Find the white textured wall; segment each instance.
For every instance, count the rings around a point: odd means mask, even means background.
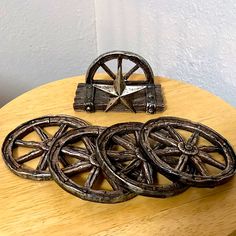
[[[0,106],[25,91],[44,83],[70,76],[84,73],[92,60],[98,55],[106,51],[118,49],[133,51],[138,53],[148,60],[156,74],[190,82],[211,91],[225,100],[236,106],[236,0],[230,0],[105,0],[70,0],[66,1],[56,0],[0,0]]]
[[[96,40],[94,0],[71,0],[67,1],[55,0],[0,0],[0,106],[23,92],[41,84],[71,76],[81,74],[85,72],[92,59],[97,56],[96,47]]]
[[[141,0],[95,0],[96,7],[97,43],[98,53],[116,49],[122,49],[137,52],[149,61],[155,73],[156,74],[186,81],[204,88],[236,106],[236,0],[151,0],[147,1]]]

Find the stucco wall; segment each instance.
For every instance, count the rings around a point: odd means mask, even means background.
[[[81,74],[85,72],[92,59],[96,58],[96,34],[95,25],[94,0],[72,0],[68,1],[52,0],[1,0],[0,3],[0,106],[20,94],[28,90],[41,84],[71,76]]]
[[[141,55],[149,61],[156,75],[160,75],[189,82],[214,93],[236,107],[236,0],[118,0],[71,0],[67,1],[53,0],[0,0],[0,106],[20,94],[38,85],[62,78],[85,73],[88,66],[95,57],[106,51],[118,49],[133,51]]]
[[[137,52],[148,60],[154,70],[155,74],[189,82],[205,89],[221,97],[236,107],[236,0],[150,0],[146,1],[140,0],[122,0],[118,1],[112,0],[96,0],[97,47],[99,53],[115,49],[123,49]]]

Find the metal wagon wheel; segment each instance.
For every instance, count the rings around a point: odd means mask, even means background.
[[[17,175],[21,177],[36,180],[47,180],[51,179],[51,175],[48,170],[47,157],[48,151],[52,143],[56,138],[65,133],[68,129],[72,128],[76,128],[89,125],[84,121],[80,119],[64,115],[58,115],[56,116],[46,116],[34,119],[27,122],[19,126],[7,135],[3,144],[2,151],[4,160],[8,167]],[[18,147],[26,148],[28,152],[23,155],[19,157],[15,157],[14,153]],[[26,136],[32,133],[35,132],[41,141],[27,140],[23,140]],[[46,132],[45,128],[49,127],[59,127],[52,137]],[[28,163],[33,159],[38,159],[38,163],[31,168]],[[60,161],[66,166],[65,160]]]
[[[160,180],[160,174],[158,179],[158,172],[154,165],[147,161],[143,151],[139,147],[139,134],[142,124],[143,123],[131,122],[129,123],[123,123],[114,125],[108,128],[101,134],[97,140],[97,150],[98,156],[97,158],[101,167],[106,174],[110,178],[115,182],[125,187],[138,194],[157,197],[167,197],[175,195],[184,191],[188,188],[184,185],[174,182],[169,182],[165,184],[162,184],[157,180]]]
[[[70,131],[63,136],[57,138],[49,152],[49,157],[48,161],[50,170],[55,181],[66,191],[85,200],[104,203],[116,203],[125,201],[136,196],[134,193],[122,188],[111,180],[105,177],[96,159],[95,148],[95,141],[102,129],[98,127],[91,127],[89,126]],[[64,167],[60,165],[60,157],[63,157],[69,164],[68,166]],[[102,181],[107,180],[106,187],[102,186]],[[85,147],[81,147],[81,141],[84,146]],[[87,174],[84,179],[84,174]]]
[[[89,84],[96,83],[96,81],[94,81],[94,76],[96,72],[99,68],[103,68],[106,73],[114,80],[116,79],[118,71],[121,70],[122,72],[122,63],[126,60],[132,61],[135,65],[123,76],[123,80],[127,82],[127,84],[134,83],[135,81],[129,81],[130,76],[136,71],[140,68],[141,69],[142,69],[145,75],[146,79],[145,78],[146,83],[154,83],[154,77],[153,72],[150,66],[146,60],[142,57],[141,56],[131,52],[121,51],[110,51],[112,52],[105,53],[100,56],[93,61],[89,67],[86,76],[86,83]],[[117,72],[115,73],[106,65],[107,61],[117,60]],[[140,81],[138,82],[136,81],[136,83],[144,83],[144,81]],[[105,83],[109,83],[109,81],[102,81]],[[101,83],[101,81],[98,82]]]
[[[148,156],[158,167],[161,172],[171,179],[176,179],[187,185],[202,187],[213,187],[217,185],[225,183],[228,180],[235,174],[235,155],[233,150],[229,143],[219,134],[208,127],[201,124],[189,121],[184,119],[171,117],[165,117],[148,121],[143,127],[140,134],[140,143]],[[168,159],[175,159],[177,162],[175,166],[171,166],[165,161]],[[183,133],[187,131],[191,134],[187,137]]]

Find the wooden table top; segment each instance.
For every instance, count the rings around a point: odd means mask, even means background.
[[[71,235],[184,235],[236,235],[236,178],[224,185],[210,189],[191,188],[177,196],[165,199],[151,198],[139,196],[126,202],[115,204],[104,204],[94,203],[82,200],[64,191],[52,181],[40,182],[23,179],[13,174],[6,166],[2,159],[0,165],[1,182],[0,187],[0,235]],[[84,75],[53,82],[34,89],[20,96],[0,109],[0,140],[1,144],[8,133],[23,122],[38,117],[51,114],[67,114],[82,118],[94,125],[109,125],[120,122],[133,121],[139,121],[144,122],[152,118],[163,116],[173,116],[187,118],[207,125],[219,132],[236,148],[236,109],[227,104],[219,98],[203,90],[188,84],[163,78],[157,78],[163,88],[167,109],[163,112],[152,115],[146,114],[120,113],[110,112],[106,113],[102,112],[90,113],[74,111],[72,106],[75,93],[78,82],[84,82]]]

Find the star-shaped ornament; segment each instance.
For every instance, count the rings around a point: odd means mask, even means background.
[[[113,96],[109,101],[105,110],[106,112],[119,103],[123,104],[126,107],[131,111],[136,112],[130,99],[130,95],[142,90],[146,87],[142,85],[126,85],[124,77],[122,73],[122,58],[118,58],[118,68],[116,77],[114,81],[113,85],[108,85],[94,84],[94,88],[95,87]]]

